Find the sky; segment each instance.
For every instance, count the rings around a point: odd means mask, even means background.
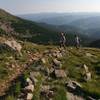
[[[15,14],[24,14],[35,13],[50,12],[100,12],[100,0],[0,0],[0,8],[4,9],[9,12]]]

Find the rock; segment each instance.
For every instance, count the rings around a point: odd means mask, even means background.
[[[71,81],[68,82],[66,82],[66,85],[68,89],[76,90],[74,89],[76,89],[76,85],[75,87]]]
[[[66,85],[69,90],[76,90],[77,88],[80,89],[83,87],[77,82],[75,81],[71,81],[71,80],[67,82],[66,81]]]
[[[22,46],[14,40],[8,40],[3,43],[10,47],[14,50],[18,52],[21,52]]]
[[[30,84],[24,88],[25,91],[32,92],[34,91],[34,85],[32,84]]]
[[[75,81],[72,81],[73,84],[81,88],[83,86],[81,84]]]
[[[83,65],[85,72],[84,76],[85,75],[84,79],[87,81],[91,80],[91,71],[90,73],[88,68],[84,63],[84,67]]]
[[[53,60],[54,65],[58,67],[62,67],[62,66],[61,62],[56,59]]]
[[[32,100],[33,96],[33,94],[32,93],[28,93],[27,96],[26,100]]]
[[[25,95],[27,94],[22,93],[21,92],[18,96],[17,100],[24,100],[26,96]]]
[[[33,72],[30,72],[30,77],[37,77],[41,75],[40,72],[35,71],[31,71]],[[42,67],[41,65],[40,67]]]
[[[87,72],[85,76],[85,80],[88,81],[92,80],[91,79],[91,72]]]
[[[32,80],[29,78],[27,78],[26,81],[27,83],[32,84]]]
[[[57,57],[58,59],[63,57],[61,53],[57,53]]]
[[[16,66],[13,64],[11,64],[11,68],[15,68]]]
[[[87,99],[90,100],[97,100],[92,97],[88,96]],[[98,100],[99,100],[99,99],[98,98]]]
[[[13,56],[8,57],[9,60],[13,60],[14,59]]]
[[[52,98],[54,95],[54,91],[52,91],[50,90],[48,94],[47,93],[48,98]]]
[[[44,85],[43,87],[42,85],[41,91],[41,95],[44,96],[49,99],[53,97],[54,95],[54,91],[50,90],[50,86],[48,85]]]
[[[41,75],[40,74],[39,72],[30,72],[30,78],[35,85],[38,81],[37,78],[37,77]]]
[[[34,77],[32,77],[30,76],[31,79],[34,84],[35,84],[39,81]]]
[[[28,61],[30,64],[33,63],[33,59],[29,59]]]
[[[42,58],[41,60],[43,64],[47,64],[45,63],[47,62],[45,58]]]
[[[49,85],[45,85],[41,87],[41,91],[45,91],[45,92],[49,90],[50,88],[50,86]]]
[[[49,55],[47,54],[49,54],[49,50],[45,50],[44,53],[45,54]]]
[[[86,53],[87,58],[88,57],[92,57],[93,55],[90,53]]]
[[[49,57],[52,57],[52,54],[48,54]]]
[[[51,67],[49,70],[49,73],[53,73],[55,69]]]
[[[84,64],[83,66],[86,73],[89,72],[88,67]]]
[[[39,58],[37,57],[33,57],[32,60],[35,61],[39,61]]]
[[[57,55],[55,52],[53,53],[52,54],[53,57],[57,57]]]
[[[66,76],[66,74],[64,70],[56,70],[54,71],[56,78],[65,78]]]

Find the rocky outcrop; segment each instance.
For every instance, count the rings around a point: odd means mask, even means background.
[[[22,47],[21,44],[20,44],[14,40],[8,40],[4,42],[4,44],[10,47],[14,50],[18,52],[21,52]]]
[[[62,66],[62,65],[61,61],[57,60],[58,59],[53,59],[53,62],[54,66],[58,67],[59,68],[63,67]]]

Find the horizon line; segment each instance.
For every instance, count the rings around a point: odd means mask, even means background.
[[[54,11],[50,12],[37,12],[25,13],[15,13],[16,15],[20,15],[33,14],[45,14],[54,13],[61,14],[65,14],[70,13],[68,14],[75,13],[90,13],[90,14],[94,13],[98,13],[99,15],[100,12],[94,12],[96,11],[91,12],[79,11],[74,11],[70,12],[72,11],[62,12],[55,12],[57,11],[53,12]]]

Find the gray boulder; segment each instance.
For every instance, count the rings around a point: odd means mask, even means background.
[[[67,82],[66,81],[66,85],[68,89],[75,90],[78,88],[82,88],[82,86],[80,85],[81,84],[75,81],[71,81],[71,80]]]
[[[53,64],[58,67],[62,67],[61,61],[57,60],[58,59],[53,59]]]
[[[32,100],[33,96],[33,94],[32,93],[28,93],[26,99],[27,100]]]
[[[58,78],[65,78],[67,76],[65,72],[66,71],[59,69],[61,70],[55,70],[54,73],[57,79]]]

